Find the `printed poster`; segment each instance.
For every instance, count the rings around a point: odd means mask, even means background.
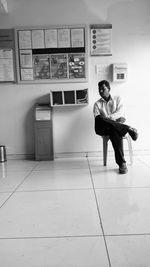
[[[112,55],[112,25],[103,24],[101,25],[95,25],[91,26],[91,55]]]
[[[0,49],[0,82],[10,81],[14,81],[14,73],[13,56],[13,50],[11,49]]]
[[[71,43],[72,47],[84,47],[84,29],[82,28],[78,28],[80,29],[71,29]]]
[[[70,47],[70,29],[58,29],[58,46],[59,48],[66,47]]]
[[[20,64],[22,68],[32,68],[32,50],[20,50]]]
[[[32,30],[32,47],[33,49],[38,48],[44,48],[44,30]]]
[[[81,78],[85,78],[85,55],[81,53],[82,54],[69,54],[69,78],[72,79]]]
[[[68,78],[67,71],[67,55],[65,54],[58,54],[56,55],[51,55],[51,78],[54,79],[64,79]]]
[[[33,80],[33,69],[21,69],[21,80],[24,81],[28,81]]]
[[[31,49],[31,32],[30,30],[26,31],[21,30],[23,31],[19,31],[19,48],[22,49]]]
[[[50,79],[50,60],[49,55],[33,55],[33,62],[34,74],[34,78],[37,79]]]
[[[45,47],[48,48],[57,48],[57,29],[48,29],[50,30],[45,30]]]

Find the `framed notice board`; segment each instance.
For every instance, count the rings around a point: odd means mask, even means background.
[[[12,29],[0,29],[0,83],[14,82],[16,81],[15,64],[15,41],[14,30]]]
[[[17,53],[16,52],[17,69],[17,73],[18,83],[42,83],[75,82],[86,82],[87,80],[87,30],[85,26],[81,25],[75,26],[54,26],[28,28],[19,28],[15,29],[15,34]]]

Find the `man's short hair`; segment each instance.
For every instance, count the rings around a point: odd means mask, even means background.
[[[104,84],[110,91],[111,88],[109,82],[107,80],[103,80],[99,82],[98,85],[99,91],[100,89]]]

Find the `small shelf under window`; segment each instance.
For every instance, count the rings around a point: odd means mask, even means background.
[[[88,105],[88,90],[86,87],[86,89],[68,90],[52,91],[50,92],[51,106],[69,106],[78,105],[76,106],[83,105]]]

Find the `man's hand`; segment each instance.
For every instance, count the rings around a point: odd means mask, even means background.
[[[103,112],[103,110],[100,111],[100,116],[104,118],[107,118],[106,114]]]
[[[121,117],[115,120],[120,123],[123,123],[127,120],[123,117]]]

